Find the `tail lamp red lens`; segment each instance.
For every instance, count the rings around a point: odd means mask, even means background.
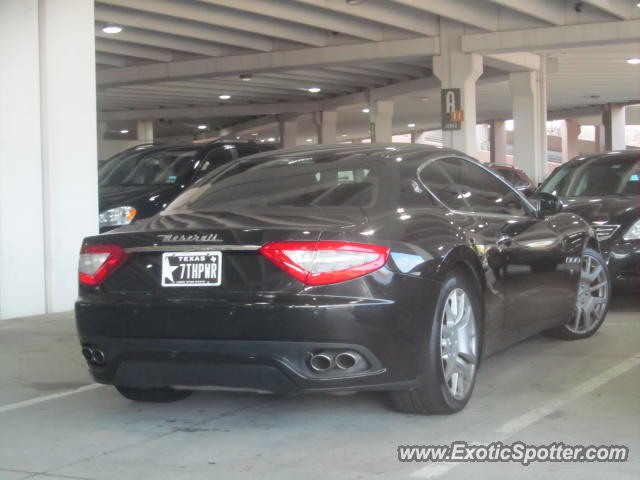
[[[80,253],[79,268],[79,281],[84,284],[96,286],[101,284],[107,276],[124,263],[128,255],[122,247],[114,244],[107,244],[105,245],[83,245]]]
[[[260,253],[269,259],[277,266],[307,285],[323,285],[341,282],[362,276],[381,268],[386,263],[389,253],[389,247],[365,244],[335,241],[303,241],[301,242],[272,242],[265,245],[260,249]]]

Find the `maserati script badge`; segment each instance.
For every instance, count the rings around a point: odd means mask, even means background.
[[[216,235],[218,234],[206,234],[202,235],[198,234],[162,234],[157,236],[159,236],[162,242],[204,242],[202,243],[211,242],[222,242],[223,240]]]

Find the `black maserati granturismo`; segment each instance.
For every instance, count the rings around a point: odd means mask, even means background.
[[[461,152],[418,145],[333,145],[273,151],[237,160],[210,173],[190,187],[158,215],[102,235],[86,238],[81,248],[76,316],[82,350],[95,381],[113,385],[127,398],[144,401],[174,401],[201,387],[287,393],[387,390],[400,410],[417,413],[451,413],[462,409],[470,398],[481,358],[504,346],[546,329],[567,340],[590,337],[604,321],[609,299],[609,274],[591,226],[574,213],[561,212],[561,201],[546,192],[526,198],[501,178]]]

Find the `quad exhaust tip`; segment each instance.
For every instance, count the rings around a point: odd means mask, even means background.
[[[362,360],[361,355],[355,352],[349,351],[338,353],[335,359],[335,363],[338,368],[342,370],[347,370],[352,368],[358,365]]]
[[[361,368],[366,363],[362,355],[354,351],[346,351],[336,352],[327,351],[323,352],[317,353],[311,355],[309,362],[311,369],[318,373],[323,373],[335,368],[342,371],[348,371]]]
[[[324,353],[320,353],[312,355],[310,362],[311,367],[314,371],[319,372],[324,372],[330,370],[334,365],[334,360],[332,356]]]
[[[106,361],[106,356],[104,352],[100,348],[93,346],[84,346],[82,349],[82,354],[88,363],[95,365],[101,366],[105,365]]]

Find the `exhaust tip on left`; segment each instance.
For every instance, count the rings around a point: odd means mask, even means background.
[[[83,346],[81,351],[83,356],[90,365],[102,366],[106,364],[106,356],[104,352],[99,348],[91,345]]]

